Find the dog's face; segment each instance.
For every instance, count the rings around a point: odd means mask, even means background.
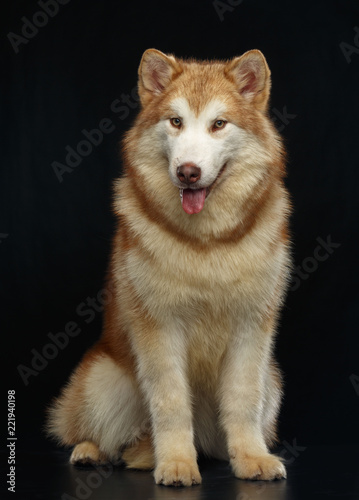
[[[197,113],[192,109],[188,100],[184,97],[177,97],[170,102],[169,117],[159,121],[157,129],[168,158],[169,176],[174,185],[182,191],[188,189],[194,191],[205,189],[205,196],[208,196],[216,181],[224,174],[227,163],[235,156],[238,143],[240,139],[240,128],[229,121],[227,107],[225,103],[218,99],[212,100]]]
[[[184,210],[189,214],[198,213],[203,209],[206,199],[217,185],[230,175],[233,162],[253,155],[253,137],[258,135],[266,122],[266,114],[270,85],[270,72],[263,56],[258,50],[251,51],[228,62],[200,63],[193,61],[182,61],[150,48],[143,55],[139,70],[139,92],[148,132],[146,144],[147,152],[156,150],[157,157],[165,156],[169,177],[174,186],[178,188]]]

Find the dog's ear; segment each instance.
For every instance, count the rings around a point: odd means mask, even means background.
[[[260,111],[267,111],[271,83],[270,76],[270,71],[264,56],[259,50],[251,50],[236,58],[229,62],[226,71],[227,76],[234,81],[240,94],[246,99],[253,103]]]
[[[149,49],[144,52],[138,71],[139,75],[138,89],[141,102],[144,105],[148,103],[152,98],[162,93],[167,86],[168,86],[175,75],[181,73],[181,68],[178,62],[173,56],[165,54],[155,49]]]

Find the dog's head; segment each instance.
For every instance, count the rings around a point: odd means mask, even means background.
[[[268,102],[270,90],[270,72],[263,54],[257,50],[250,51],[227,62],[182,60],[150,48],[143,55],[139,68],[139,95],[142,107],[138,127],[141,131],[142,162],[149,175],[157,175],[160,181],[163,171],[156,171],[156,164],[162,169],[164,161],[168,169],[168,175],[173,184],[179,191],[183,208],[188,214],[199,213],[204,207],[206,198],[215,190],[217,186],[230,176],[234,165],[242,162],[242,167],[249,158],[253,161],[253,153],[260,164],[262,155],[266,155],[266,137],[273,134],[267,115]],[[250,173],[254,181],[261,177],[254,167]],[[151,167],[146,165],[146,156],[151,159]]]

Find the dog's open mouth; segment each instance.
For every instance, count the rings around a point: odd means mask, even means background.
[[[203,188],[198,189],[194,189],[186,188],[188,189],[179,188],[182,207],[187,214],[196,214],[202,211],[205,203],[206,198],[212,190],[215,185],[225,170],[226,164],[224,164],[217,176],[214,182],[210,186]]]

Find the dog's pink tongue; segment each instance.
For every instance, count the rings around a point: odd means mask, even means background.
[[[205,201],[206,195],[206,188],[200,189],[184,189],[182,197],[182,206],[187,214],[192,214],[199,213],[203,209]]]

